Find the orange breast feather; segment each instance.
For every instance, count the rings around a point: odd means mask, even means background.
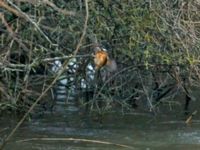
[[[95,54],[94,59],[95,67],[96,69],[100,69],[101,67],[105,66],[108,60],[108,56],[107,52],[103,51],[97,51]]]

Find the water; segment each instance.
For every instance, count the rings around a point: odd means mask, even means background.
[[[169,114],[162,114],[154,116],[148,112],[133,112],[129,114],[122,115],[121,111],[104,115],[101,121],[98,121],[97,116],[93,114],[85,114],[77,110],[75,111],[70,111],[65,105],[58,105],[56,110],[52,113],[46,113],[41,116],[36,116],[31,120],[24,123],[16,133],[9,143],[6,145],[5,150],[119,150],[123,149],[148,150],[188,150],[200,150],[200,121],[195,117],[191,126],[187,126],[184,121],[182,115],[174,116],[173,113]],[[0,131],[1,138],[7,135],[16,123],[16,119],[14,118],[1,118]]]

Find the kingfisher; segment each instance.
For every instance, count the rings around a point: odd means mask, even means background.
[[[116,70],[117,68],[117,67],[116,63],[114,59],[110,59],[108,55],[108,53],[106,49],[98,47],[95,47],[94,52],[95,50],[94,59],[95,69],[98,70],[105,66],[106,67],[108,71],[112,72]]]

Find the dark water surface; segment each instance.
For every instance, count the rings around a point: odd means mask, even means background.
[[[194,118],[193,122],[191,126],[187,126],[184,121],[183,116],[173,116],[173,113],[160,115],[155,116],[149,113],[136,113],[136,112],[124,115],[121,112],[108,114],[104,116],[101,122],[96,120],[96,116],[87,114],[83,114],[78,111],[73,111],[63,108],[65,106],[58,106],[56,110],[52,113],[47,113],[39,117],[33,117],[33,119],[24,123],[19,129],[9,143],[6,145],[5,150],[119,150],[123,149],[148,150],[200,150],[200,123],[199,118]],[[16,123],[15,118],[1,118],[0,131],[1,139],[9,133]],[[91,140],[89,141],[83,141],[85,140]],[[104,142],[110,142],[108,143],[102,143]]]

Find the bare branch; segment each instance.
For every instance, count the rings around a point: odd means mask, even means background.
[[[22,11],[21,10],[19,7],[9,0],[5,0],[13,7],[15,8],[13,8],[9,7],[5,2],[1,1],[0,2],[0,6],[5,8],[9,11],[10,11],[16,15],[25,19],[32,23],[36,28],[45,38],[51,45],[56,45],[54,44],[53,44],[51,40],[49,38],[39,27],[36,22],[33,21],[27,14]]]

